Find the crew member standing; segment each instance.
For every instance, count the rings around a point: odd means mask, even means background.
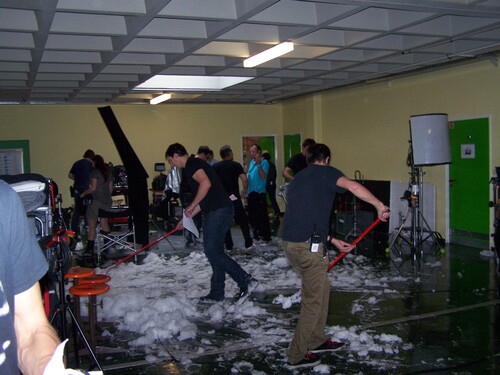
[[[248,185],[247,199],[248,207],[248,213],[250,224],[254,232],[254,236],[258,244],[265,246],[271,241],[271,234],[268,214],[267,209],[266,191],[267,175],[269,171],[269,162],[265,159],[261,157],[261,149],[259,145],[253,144],[250,148],[250,152],[251,160],[247,171]]]
[[[199,158],[189,156],[184,146],[178,143],[174,143],[167,148],[165,156],[169,163],[175,167],[184,169],[183,177],[187,178],[194,196],[193,200],[184,210],[186,217],[193,217],[202,212],[204,217],[203,224],[203,238],[204,250],[212,268],[210,293],[206,296],[200,298],[200,302],[209,303],[223,301],[225,297],[225,273],[229,274],[238,285],[240,290],[236,297],[237,302],[242,302],[257,286],[258,282],[248,273],[243,270],[236,261],[227,254],[224,249],[224,238],[232,223],[233,217],[233,206],[214,170],[209,164]],[[182,219],[177,228],[183,228],[183,220]]]
[[[226,192],[233,204],[234,214],[234,219],[239,226],[243,235],[245,243],[246,250],[252,249],[253,243],[250,233],[248,218],[244,207],[241,198],[246,196],[248,185],[248,180],[242,165],[233,160],[233,153],[229,145],[221,146],[220,153],[221,161],[216,163],[213,167],[217,174]],[[226,235],[225,242],[227,250],[231,250],[234,245],[230,229]],[[239,181],[241,181],[242,187],[241,196],[239,189]]]
[[[95,154],[90,148],[84,152],[83,158],[75,162],[71,168],[68,175],[69,178],[74,181],[72,188],[73,188],[72,195],[74,198],[74,209],[71,221],[71,230],[75,232],[76,236],[80,234],[79,223],[81,217],[85,217],[86,207],[83,203],[83,199],[80,197],[80,193],[87,189],[90,184],[90,174],[93,168],[92,159]]]
[[[381,220],[386,221],[389,216],[389,209],[362,185],[345,177],[341,171],[329,165],[331,156],[329,148],[323,144],[316,144],[309,147],[307,157],[309,165],[296,176],[290,184],[287,196],[287,208],[285,213],[282,233],[283,241],[282,246],[289,263],[300,275],[302,282],[301,296],[302,300],[300,316],[288,352],[288,367],[292,369],[317,365],[321,361],[317,353],[336,350],[344,344],[332,340],[325,335],[324,330],[328,314],[330,287],[327,272],[329,263],[325,244],[327,240],[342,252],[350,252],[355,246],[329,236],[329,219],[336,193],[348,190],[358,198],[374,206]]]
[[[282,175],[287,182],[293,180],[294,176],[299,172],[307,167],[307,163],[306,159],[307,151],[310,146],[315,144],[314,140],[310,138],[306,138],[302,143],[301,153],[296,154],[292,156],[289,160],[282,173]]]
[[[269,172],[267,176],[266,189],[268,195],[274,212],[274,219],[278,224],[280,220],[281,212],[279,206],[276,199],[276,182],[277,176],[276,165],[271,162],[271,157],[268,152],[264,152],[261,156],[269,162]]]

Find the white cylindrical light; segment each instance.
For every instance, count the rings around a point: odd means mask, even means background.
[[[437,113],[435,114],[426,114],[410,116],[410,128],[413,157],[413,165],[417,166],[447,164],[451,163],[451,153],[449,135],[448,114]]]

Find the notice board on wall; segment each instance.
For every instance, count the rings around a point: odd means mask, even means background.
[[[26,173],[30,173],[29,140],[8,140],[6,141],[0,141],[0,175],[14,175]]]

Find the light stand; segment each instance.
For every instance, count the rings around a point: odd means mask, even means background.
[[[355,195],[353,195],[352,206],[353,204],[353,221],[352,219],[353,226],[350,232],[345,236],[345,240],[350,243],[351,242],[361,234],[361,232],[358,227],[357,222],[358,224],[357,215],[357,200]],[[355,180],[360,183],[362,183],[361,177],[361,173],[359,170],[355,170]]]
[[[358,228],[357,223],[357,203],[356,198],[354,195],[353,198],[352,202],[353,208],[353,218],[352,220],[353,226],[351,230],[345,237],[346,241],[350,242],[349,239],[351,238],[353,239],[357,237],[361,234],[361,232]]]
[[[65,230],[60,230],[52,237],[53,245],[52,247],[55,251],[56,255],[57,273],[57,277],[59,288],[59,303],[50,321],[52,325],[57,316],[59,317],[60,325],[60,337],[63,342],[68,337],[67,326],[67,318],[66,313],[69,313],[73,324],[73,339],[75,352],[78,352],[76,333],[77,330],[85,344],[94,362],[91,366],[92,368],[94,364],[100,369],[98,370],[103,371],[84,333],[68,303],[66,296],[64,280],[64,261],[63,250],[61,244],[61,234],[65,233]],[[76,366],[79,367],[79,356],[76,354]]]
[[[411,167],[410,175],[409,188],[401,199],[408,201],[408,209],[401,221],[399,228],[392,233],[389,243],[389,249],[397,251],[400,257],[402,254],[402,246],[406,243],[410,247],[412,255],[416,256],[417,249],[422,250],[422,244],[430,238],[438,246],[444,246],[444,240],[438,232],[432,231],[423,214],[423,179],[424,173],[421,167],[413,165],[413,161],[411,157],[412,149],[412,145],[410,140],[409,163]],[[411,220],[410,226],[405,226],[409,216]]]

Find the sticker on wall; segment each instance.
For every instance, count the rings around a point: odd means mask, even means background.
[[[461,147],[461,158],[464,159],[474,159],[475,157],[475,144],[462,144]]]

